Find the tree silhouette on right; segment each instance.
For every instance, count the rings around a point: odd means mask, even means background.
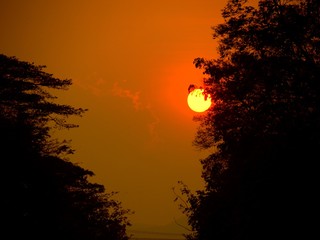
[[[212,60],[198,58],[194,60],[195,66],[203,70],[205,77],[202,84],[211,95],[214,104],[205,114],[194,119],[200,123],[193,144],[200,149],[213,149],[211,155],[201,160],[202,168],[202,177],[206,183],[204,189],[193,193],[184,185],[181,190],[186,195],[188,205],[182,207],[194,232],[186,235],[186,239],[213,240],[234,240],[289,239],[293,237],[303,239],[318,235],[315,221],[317,204],[316,197],[318,189],[319,176],[316,165],[319,159],[320,139],[320,2],[315,0],[260,0],[257,6],[252,6],[246,0],[229,0],[222,13],[225,22],[213,27],[213,38],[217,40],[219,57]]]

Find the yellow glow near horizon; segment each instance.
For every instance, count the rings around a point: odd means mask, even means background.
[[[196,112],[203,112],[210,108],[211,104],[211,98],[209,94],[207,97],[206,97],[204,93],[204,89],[198,89],[195,89],[189,93],[187,100],[190,109]]]

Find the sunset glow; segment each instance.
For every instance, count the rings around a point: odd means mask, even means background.
[[[54,95],[58,96],[57,102],[87,109],[89,111],[81,118],[72,118],[70,122],[80,125],[77,129],[54,132],[57,138],[71,140],[75,152],[70,159],[95,173],[92,180],[102,184],[109,190],[118,192],[117,197],[124,207],[136,212],[130,218],[134,230],[144,230],[150,226],[170,226],[170,232],[181,232],[186,230],[175,223],[182,224],[185,218],[176,203],[171,189],[181,180],[185,181],[191,189],[201,189],[203,185],[200,160],[206,156],[208,152],[196,150],[192,145],[198,123],[193,120],[194,111],[190,110],[186,101],[187,87],[191,82],[201,87],[203,76],[202,72],[193,65],[194,58],[203,57],[208,59],[217,58],[216,50],[217,44],[213,39],[211,27],[222,21],[221,10],[227,1],[156,0],[120,1],[94,0],[96,1],[29,0],[31,1],[0,1],[0,27],[2,31],[0,42],[0,52],[9,56],[16,56],[21,60],[47,66],[47,72],[62,79],[72,79],[73,85],[66,91],[61,91]]]

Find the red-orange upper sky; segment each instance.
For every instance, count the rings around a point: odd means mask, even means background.
[[[188,107],[186,102],[189,84],[200,84],[203,77],[201,70],[196,69],[192,63],[195,57],[216,58],[216,44],[212,38],[212,26],[222,21],[220,11],[227,1],[203,0],[124,0],[120,1],[102,0],[85,1],[81,0],[13,0],[0,2],[0,53],[17,57],[21,60],[33,62],[38,65],[47,65],[47,71],[56,77],[73,79],[73,84],[69,91],[59,94],[61,101],[69,105],[90,109],[83,118],[70,120],[80,124],[79,128],[64,133],[63,137],[71,140],[76,152],[70,159],[93,171],[96,175],[94,181],[101,183],[110,191],[119,191],[117,198],[123,203],[123,207],[132,209],[136,213],[130,217],[133,224],[169,224],[183,215],[173,201],[174,197],[171,187],[178,187],[177,182],[182,179],[193,191],[202,188],[200,159],[208,154],[197,151],[192,145],[197,125],[192,119],[195,114]]]

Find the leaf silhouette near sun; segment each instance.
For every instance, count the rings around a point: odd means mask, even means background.
[[[204,89],[200,87],[200,88],[192,84],[188,87],[188,91],[189,93],[187,99],[188,107],[189,105],[190,109],[196,112],[203,112],[209,109],[211,105],[211,98],[210,94],[206,94],[204,91]]]

